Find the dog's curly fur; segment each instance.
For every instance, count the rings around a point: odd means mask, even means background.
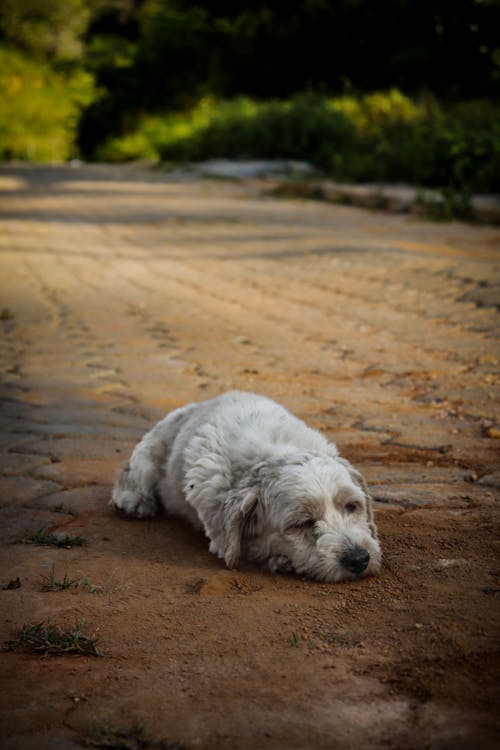
[[[135,448],[113,489],[112,502],[116,508],[140,518],[153,516],[161,507],[203,529],[210,541],[210,551],[223,558],[230,569],[245,561],[266,564],[271,571],[293,572],[326,582],[347,580],[379,572],[381,555],[368,489],[362,477],[323,435],[307,426],[281,406],[267,398],[234,390],[209,401],[190,404],[172,412],[147,433]]]

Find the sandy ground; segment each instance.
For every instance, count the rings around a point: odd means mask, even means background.
[[[134,169],[97,167],[65,168],[3,167],[0,172],[1,477],[1,586],[19,578],[20,587],[1,590],[1,747],[10,750],[71,750],[82,746],[94,726],[123,729],[139,721],[148,737],[194,749],[494,748],[498,735],[499,513],[498,327],[500,231],[492,228],[430,223],[340,206],[262,198],[257,184],[175,179]],[[203,536],[176,520],[126,521],[107,508],[113,476],[141,434],[166,412],[187,402],[211,397],[233,387],[271,395],[330,438],[365,475],[373,493],[385,561],[381,576],[350,584],[326,585],[252,569],[229,571],[209,552]],[[24,626],[48,621],[70,629],[83,620],[85,633],[99,635],[102,657],[37,655],[7,646]],[[85,544],[67,549],[12,542],[39,530],[85,538]],[[42,591],[53,568],[55,578],[77,580],[68,590]]]

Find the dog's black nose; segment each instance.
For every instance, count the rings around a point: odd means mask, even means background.
[[[362,573],[368,565],[370,558],[368,551],[364,548],[360,547],[356,547],[342,556],[340,561],[344,568],[353,573],[358,574]]]

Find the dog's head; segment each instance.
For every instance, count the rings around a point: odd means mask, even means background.
[[[305,453],[265,462],[255,467],[228,496],[225,509],[227,539],[226,562],[229,567],[235,567],[241,555],[251,561],[268,561],[272,569],[292,570],[298,574],[327,582],[350,580],[378,572],[381,564],[381,554],[368,491],[362,476],[345,459]]]

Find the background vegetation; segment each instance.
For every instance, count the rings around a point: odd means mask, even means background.
[[[197,0],[0,0],[0,158],[59,160],[79,155],[93,159],[201,159],[212,156],[245,157],[289,157],[307,159],[342,180],[409,180],[419,184],[478,190],[499,190],[500,168],[500,36],[500,0],[264,0]]]

